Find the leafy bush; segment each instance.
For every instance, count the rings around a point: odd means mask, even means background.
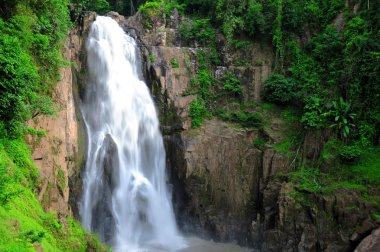
[[[266,139],[262,138],[264,137],[257,136],[259,137],[255,138],[252,144],[256,147],[260,149],[264,149],[266,143],[267,143]]]
[[[173,69],[174,68],[179,68],[179,64],[177,60],[175,58],[171,58],[170,63]]]
[[[317,97],[311,97],[307,99],[306,100],[306,104],[304,108],[304,114],[302,115],[301,122],[306,128],[316,128],[318,129],[324,127],[326,124],[326,118],[328,114],[326,113],[326,109],[323,103],[322,99],[321,99]]]
[[[353,121],[356,116],[355,114],[351,112],[351,105],[349,102],[345,102],[341,96],[338,102],[334,101],[332,103],[332,109],[331,114],[334,118],[334,123],[329,126],[335,128],[339,131],[339,132],[342,138],[347,138],[350,132],[350,128],[354,127]]]
[[[71,2],[75,4],[76,12],[81,13],[79,12],[86,11],[94,11],[100,14],[104,14],[110,11],[110,5],[107,0],[71,0]]]
[[[145,12],[150,10],[151,9],[156,9],[160,8],[163,4],[163,1],[159,1],[160,0],[156,1],[149,1],[145,3],[146,4],[140,6],[138,10],[143,13],[145,13]]]
[[[173,9],[177,9],[180,14],[184,14],[185,9],[186,5],[187,4],[180,4],[175,0],[171,0],[173,1],[165,1],[166,17],[169,17]]]
[[[14,9],[11,11],[14,15],[5,21],[0,18],[0,74],[2,77],[0,80],[0,121],[2,121],[8,136],[18,137],[24,134],[24,128],[23,123],[30,118],[39,114],[52,114],[54,111],[51,100],[49,97],[55,84],[59,77],[59,68],[62,62],[60,49],[66,34],[67,30],[70,26],[67,0],[59,1],[47,1],[37,0],[35,1],[19,1],[14,5]]]
[[[201,46],[207,46],[212,47],[216,45],[216,36],[215,29],[211,26],[210,21],[209,19],[198,19],[188,22],[183,22],[179,28],[181,36],[182,39],[190,43],[192,42],[196,42],[201,44]]]
[[[228,70],[222,79],[224,85],[223,86],[223,90],[224,90],[226,94],[237,95],[241,94],[241,83],[233,73],[232,71]]]
[[[189,114],[192,119],[192,127],[196,128],[197,127],[201,126],[205,118],[209,116],[209,114],[205,106],[204,102],[202,98],[198,98],[197,100],[191,102],[190,105],[189,110]]]
[[[320,175],[321,175],[319,170],[314,168],[309,168],[301,167],[300,169],[292,173],[291,176],[292,181],[296,183],[296,187],[298,190],[310,192],[319,192],[322,190],[322,186],[319,181],[319,179]]]
[[[138,10],[139,10],[144,18],[144,25],[149,29],[153,28],[153,24],[160,20],[164,18],[166,11],[165,7],[165,3],[161,0],[156,0],[158,1],[153,1],[147,2],[143,5],[140,6]]]
[[[216,112],[216,113],[221,120],[237,123],[244,127],[256,127],[261,126],[262,122],[261,116],[257,113],[247,112],[249,111],[243,110],[220,110]]]
[[[289,103],[296,96],[295,92],[295,85],[292,79],[288,78],[283,75],[279,74],[274,74],[269,77],[269,78],[264,84],[264,99],[270,102],[283,104],[284,103]]]
[[[8,203],[11,199],[15,197],[21,193],[20,189],[16,186],[15,185],[14,175],[7,166],[7,164],[0,163],[0,206],[3,206]],[[5,157],[0,157],[0,158],[4,158]]]
[[[374,126],[366,123],[361,123],[358,128],[359,140],[360,143],[362,147],[369,147],[374,141],[374,137],[376,133],[376,130]]]
[[[349,146],[344,146],[339,150],[339,154],[344,161],[347,161],[352,162],[358,160],[361,155],[361,149],[359,146],[355,145],[347,145]]]
[[[245,49],[250,46],[251,42],[248,40],[234,39],[232,42],[233,47],[238,50],[241,49]]]
[[[360,158],[354,165],[350,165],[347,169],[352,175],[355,179],[359,179],[363,181],[365,185],[368,185],[368,182],[374,183],[380,186],[380,171],[379,167],[380,159],[380,150],[377,146],[377,148],[368,148],[364,149],[361,153]]]
[[[33,88],[38,85],[38,75],[36,67],[32,63],[30,56],[22,49],[18,39],[1,32],[1,24],[6,25],[0,20],[0,73],[2,77],[0,81],[0,120],[4,122],[6,127],[11,135],[15,135],[21,131],[22,124],[30,115],[31,111],[27,104],[30,104],[33,92]]]
[[[41,242],[42,238],[44,238],[45,234],[45,232],[41,231],[31,230],[21,234],[20,238],[25,241],[33,244],[33,243],[37,242]]]
[[[257,1],[249,1],[248,6],[247,13],[245,17],[245,28],[250,36],[254,37],[256,35],[264,32],[265,26],[265,18],[263,12],[263,8],[262,3],[261,3]]]

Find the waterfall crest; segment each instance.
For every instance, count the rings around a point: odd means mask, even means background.
[[[97,16],[96,21],[92,24],[86,45],[87,56],[88,81],[85,97],[81,108],[87,130],[88,137],[87,160],[83,177],[83,196],[80,205],[80,213],[82,223],[86,229],[98,233],[102,241],[107,243],[116,251],[174,251],[184,246],[184,242],[177,230],[170,197],[165,180],[165,152],[162,137],[160,133],[156,110],[148,89],[141,77],[141,65],[138,55],[138,49],[134,40],[124,32],[114,20],[108,17]]]

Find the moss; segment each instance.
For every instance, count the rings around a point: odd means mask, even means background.
[[[59,165],[58,168],[58,169],[56,177],[57,178],[58,186],[62,189],[60,190],[64,190],[66,187],[66,180],[65,175],[63,171]]]
[[[45,213],[34,192],[37,188],[38,174],[37,169],[30,158],[30,152],[27,145],[21,140],[0,139],[0,166],[8,168],[7,174],[10,179],[4,180],[4,176],[0,178],[0,182],[7,191],[12,188],[16,189],[18,193],[6,198],[9,200],[0,202],[0,251],[58,251],[88,251],[88,249],[94,249],[97,251],[105,251],[108,249],[103,245],[92,235],[83,230],[78,222],[70,218],[65,221],[57,218],[57,214],[53,212]],[[48,205],[48,200],[49,191],[52,189],[52,185],[48,183],[42,204]],[[5,191],[1,190],[0,196],[4,196]]]
[[[359,176],[361,180],[379,185],[380,185],[380,148],[372,148],[367,149],[362,152],[362,156],[358,162],[357,164],[351,165],[346,166],[346,169],[349,169],[354,175]]]
[[[152,2],[147,2],[139,7],[139,10],[144,18],[144,19],[143,23],[145,27],[149,29],[153,28],[154,23],[158,21],[157,20],[161,19],[165,17],[165,6],[163,1],[150,1]]]
[[[179,68],[179,64],[177,60],[178,59],[172,58],[171,57],[170,63],[173,69],[174,68]]]

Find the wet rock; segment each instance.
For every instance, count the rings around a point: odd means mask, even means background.
[[[121,26],[123,26],[125,24],[126,20],[126,18],[118,13],[113,11],[112,11],[108,13],[107,12],[107,16],[112,18],[113,19]]]
[[[375,230],[368,236],[356,247],[355,252],[376,252],[380,251],[380,228]]]
[[[184,154],[182,163],[172,163],[172,169],[176,170],[178,174],[182,174],[180,178],[188,199],[187,207],[188,215],[194,216],[204,228],[208,230],[211,235],[222,240],[238,240],[247,242],[251,220],[256,216],[254,207],[252,203],[258,200],[258,169],[261,165],[261,151],[254,148],[244,141],[245,134],[230,127],[225,123],[217,120],[207,121],[197,132],[185,132],[181,138]]]
[[[112,199],[113,191],[116,186],[116,181],[118,181],[119,175],[119,159],[117,150],[117,146],[110,134],[107,134],[99,151],[99,153],[97,163],[102,163],[103,172],[101,173],[102,177],[98,180],[102,182],[93,186],[92,193],[92,199],[94,207],[92,209],[92,217],[91,229],[97,231],[102,241],[111,242],[113,238],[115,223],[112,208]]]

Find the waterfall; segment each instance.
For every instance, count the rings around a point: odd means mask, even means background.
[[[85,96],[81,109],[86,126],[88,139],[87,160],[83,177],[83,196],[79,208],[82,223],[86,229],[97,233],[102,241],[107,243],[116,251],[174,251],[184,246],[184,242],[177,230],[170,197],[165,178],[165,152],[162,137],[160,133],[156,110],[148,89],[142,80],[141,67],[138,49],[134,40],[124,32],[112,18],[98,16],[96,20],[91,26],[86,46],[87,54],[88,79]]]

